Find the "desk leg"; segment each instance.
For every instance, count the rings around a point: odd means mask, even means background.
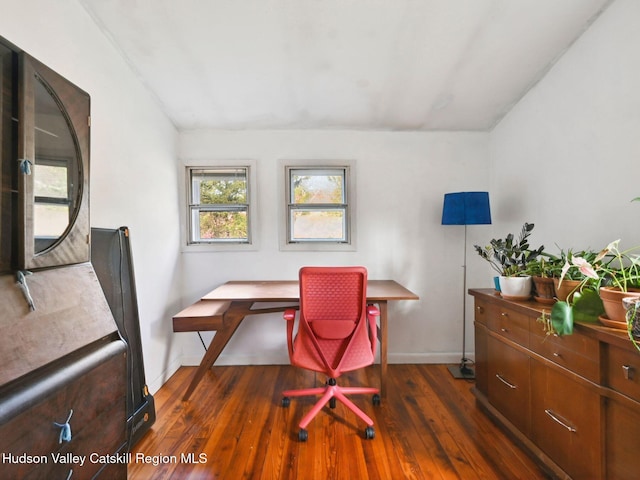
[[[237,306],[232,305],[227,311],[224,316],[224,326],[217,331],[208,348],[182,400],[187,401],[202,379],[207,371],[211,368],[246,315],[252,303],[247,305],[244,304]]]
[[[379,332],[380,346],[380,393],[383,398],[386,394],[386,386],[387,364],[387,346],[388,348],[387,326],[388,314],[387,301],[379,301],[378,304],[380,312],[380,328]]]

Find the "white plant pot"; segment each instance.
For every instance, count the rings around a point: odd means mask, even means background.
[[[532,287],[532,280],[530,276],[510,277],[500,276],[499,279],[501,294],[505,299],[525,300],[530,298]]]

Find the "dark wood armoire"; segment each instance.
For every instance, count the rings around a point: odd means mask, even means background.
[[[120,334],[90,259],[91,252],[89,210],[90,99],[88,94],[8,41],[0,38],[0,428],[1,478],[74,478],[127,478],[127,347]]]

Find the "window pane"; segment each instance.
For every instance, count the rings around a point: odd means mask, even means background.
[[[192,203],[197,204],[209,205],[214,204],[248,204],[246,169],[225,169],[223,170],[196,170],[192,171]]]
[[[67,168],[63,166],[58,166],[39,164],[33,168],[38,173],[34,177],[34,195],[37,197],[48,197],[53,198],[68,199],[68,189]]]
[[[295,209],[291,211],[291,239],[294,241],[316,241],[320,240],[341,241],[346,241],[345,228],[345,221],[346,215],[344,209],[316,210]]]
[[[297,169],[291,171],[291,201],[295,204],[345,204],[344,183],[344,170],[340,169],[333,170]]]
[[[52,238],[57,239],[62,235],[69,224],[69,205],[57,204],[34,203],[34,236],[37,238]]]
[[[248,240],[248,224],[246,211],[202,211],[196,210],[198,218],[199,240]]]

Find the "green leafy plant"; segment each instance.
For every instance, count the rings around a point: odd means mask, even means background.
[[[637,252],[640,246],[625,250],[620,249],[620,239],[610,243],[590,261],[583,257],[575,255],[568,256],[560,277],[560,282],[573,271],[578,271],[583,277],[572,298],[569,302],[562,301],[558,302],[552,307],[551,320],[558,334],[562,335],[572,333],[574,321],[595,323],[600,315],[604,314],[604,308],[599,295],[600,286],[613,286],[625,292],[631,288],[640,286],[640,256]]]
[[[588,250],[582,250],[574,253],[572,249],[569,249],[565,252],[562,248],[559,255],[550,267],[552,277],[560,279],[565,279],[569,280],[582,281],[588,278],[580,268],[572,268],[566,269],[567,265],[578,267],[578,265],[574,265],[574,258],[578,259],[582,259],[588,263],[593,264],[599,252]],[[581,260],[577,260],[578,264]]]
[[[529,275],[547,278],[552,278],[560,274],[562,258],[549,254],[545,252],[541,252],[538,258],[529,262],[528,263],[524,272]]]
[[[505,276],[518,276],[524,274],[528,264],[536,259],[544,251],[544,245],[532,250],[529,245],[529,237],[534,227],[534,223],[524,223],[517,239],[510,233],[503,239],[492,239],[489,245],[482,247],[478,245],[474,245],[476,252],[485,260],[490,263],[491,267],[500,275]]]
[[[551,317],[546,310],[543,310],[540,317],[536,318],[538,323],[542,323],[544,332],[546,336],[557,334],[553,325],[551,321]]]
[[[593,257],[589,256],[568,255],[561,272],[560,283],[565,278],[571,278],[570,272],[577,272],[582,275],[581,288],[588,286],[596,290],[603,286],[615,286],[625,293],[631,288],[640,286],[640,253],[640,247],[638,246],[625,250],[620,249],[620,238],[610,244]]]
[[[629,337],[636,348],[640,351],[640,343],[636,339],[634,334],[637,332],[633,331],[637,328],[635,324],[636,320],[638,320],[638,314],[640,313],[637,306],[638,302],[637,301],[632,303],[627,312],[627,332]]]

